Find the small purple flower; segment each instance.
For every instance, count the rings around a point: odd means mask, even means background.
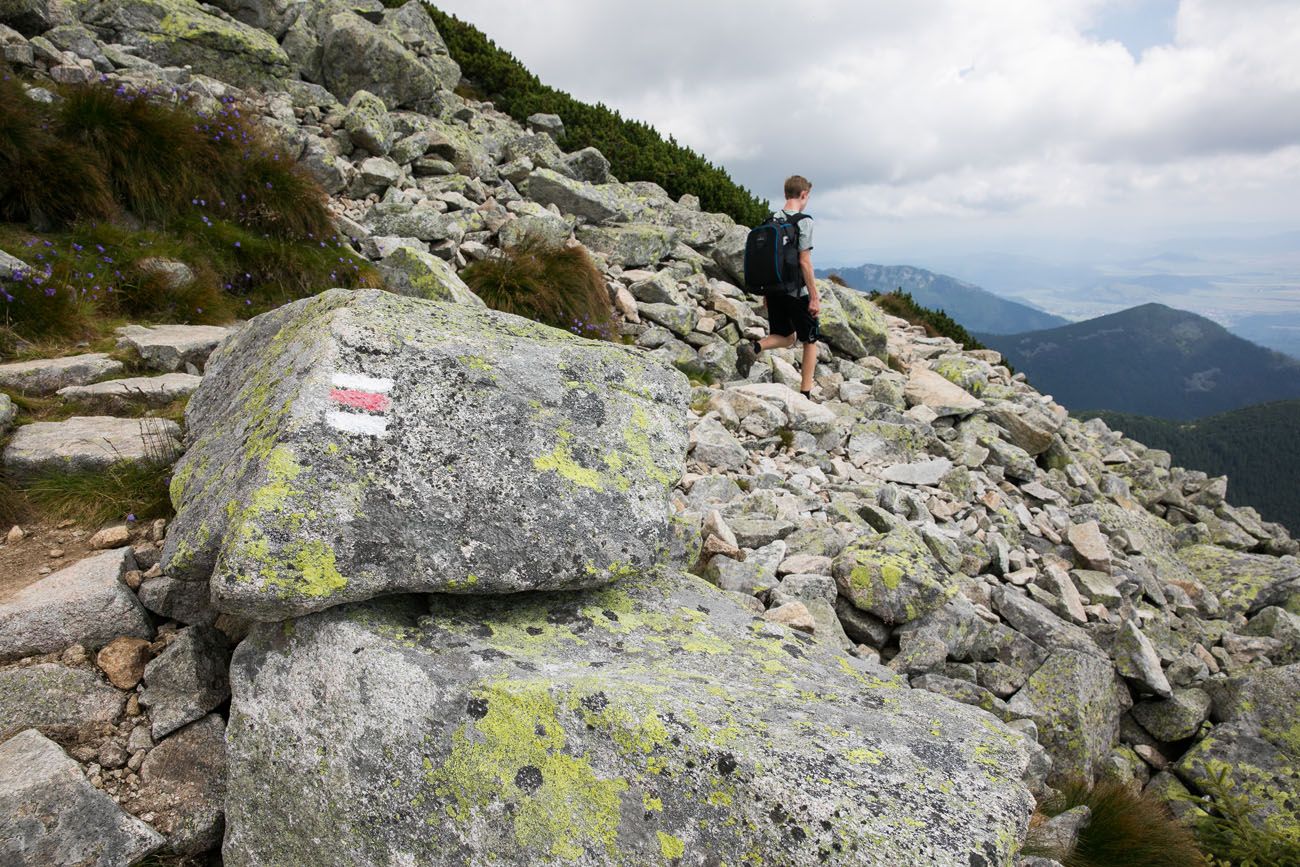
[[[237,240],[237,241],[234,242],[234,247],[239,248],[241,248],[241,242]]]
[[[132,522],[136,521],[136,517],[133,513],[129,513],[126,518],[127,522]]]

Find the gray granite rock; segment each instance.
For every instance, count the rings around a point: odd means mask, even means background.
[[[134,567],[130,548],[124,547],[95,554],[29,585],[0,604],[0,661],[60,651],[75,643],[94,651],[120,636],[152,639],[153,629],[147,614],[136,597],[121,579],[125,571]]]
[[[125,369],[122,363],[102,353],[90,353],[75,356],[0,364],[0,388],[38,395],[52,394],[67,386],[82,385],[121,373]]]
[[[57,422],[35,422],[19,427],[5,449],[3,459],[6,469],[16,477],[29,477],[46,472],[97,472],[119,463],[170,461],[179,450],[179,426],[170,420],[154,418],[130,419],[105,416],[77,417]]]
[[[0,863],[19,865],[133,865],[162,846],[164,839],[147,824],[127,814],[106,794],[93,787],[77,764],[55,743],[34,730],[27,730],[0,744]]]
[[[761,858],[765,863],[804,864],[842,847],[827,863],[860,863],[865,851],[879,864],[1008,862],[1033,805],[1019,781],[1026,760],[1021,738],[981,712],[917,690],[899,689],[884,671],[767,623],[695,579],[671,576],[566,595],[531,594],[514,599],[401,598],[318,614],[294,622],[291,636],[279,625],[262,625],[240,647],[234,663],[225,864],[382,862],[534,864],[541,852],[558,861],[639,864]]]
[[[959,591],[957,582],[932,554],[918,533],[903,523],[884,533],[867,531],[848,545],[834,560],[833,571],[840,593],[857,607],[891,624],[908,623],[941,607]]]
[[[149,751],[139,770],[141,783],[138,793],[128,801],[128,807],[138,815],[152,815],[151,824],[166,837],[165,853],[179,855],[198,855],[220,845],[222,835],[227,777],[225,723],[219,715],[209,714],[183,728]]]
[[[379,264],[379,269],[389,290],[405,296],[482,307],[487,306],[464,282],[449,263],[429,253],[403,246],[391,251]]]
[[[1161,660],[1151,642],[1132,620],[1125,620],[1115,641],[1111,654],[1114,659],[1116,669],[1120,674],[1134,682],[1142,691],[1154,694],[1163,699],[1169,699],[1173,694],[1170,684],[1161,667]]]
[[[122,411],[142,405],[162,407],[192,394],[202,381],[201,377],[186,373],[174,372],[156,376],[133,377],[106,381],[83,386],[67,386],[58,391],[58,397],[110,411]]]
[[[1167,743],[1173,743],[1192,737],[1209,717],[1211,708],[1211,697],[1202,689],[1178,689],[1172,691],[1171,696],[1165,699],[1138,702],[1132,709],[1133,716],[1145,730],[1158,740]]]
[[[655,560],[669,539],[668,495],[684,466],[686,379],[624,347],[587,340],[504,313],[406,298],[375,290],[332,290],[253,319],[215,357],[186,414],[192,446],[177,467],[171,495],[179,510],[166,538],[163,573],[185,581],[212,574],[215,601],[221,610],[267,620],[403,590],[482,593],[599,585]]]
[[[77,740],[79,733],[95,731],[113,722],[120,716],[126,699],[125,694],[112,687],[94,672],[53,663],[42,663],[34,665],[0,670],[0,741],[26,728],[38,728],[48,735],[65,740]]]
[[[180,632],[177,638],[145,667],[144,688],[139,695],[140,704],[149,709],[152,722],[152,736],[157,741],[184,725],[200,718],[220,705],[230,696],[227,668],[230,652],[227,640],[222,633],[208,626],[190,626]]]
[[[690,447],[692,459],[700,464],[717,469],[734,471],[745,467],[749,459],[749,452],[720,422],[712,418],[705,418],[696,424],[690,431]]]
[[[235,327],[199,325],[161,325],[149,327],[136,325],[128,325],[117,329],[118,347],[134,349],[149,368],[167,372],[182,370],[189,363],[202,370],[210,355],[225,338],[236,331]]]
[[[890,465],[880,473],[881,480],[908,485],[936,485],[952,469],[953,463],[945,458]]]

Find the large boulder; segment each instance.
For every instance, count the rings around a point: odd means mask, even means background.
[[[179,325],[148,326],[128,325],[116,329],[118,349],[130,349],[136,352],[147,367],[164,372],[178,371],[189,365],[201,368],[220,342],[237,329],[231,326]]]
[[[388,30],[371,22],[340,4],[331,4],[329,11],[320,13],[317,34],[320,46],[321,82],[341,101],[349,100],[358,90],[367,90],[379,97],[391,108],[420,105],[429,101],[435,90],[453,88],[460,79],[460,69],[446,57],[437,63],[419,56]]]
[[[78,12],[83,23],[94,29],[103,40],[131,46],[137,55],[163,66],[191,66],[196,71],[239,86],[269,85],[291,76],[290,59],[271,34],[243,23],[228,15],[194,0],[90,0]]]
[[[213,357],[203,385],[187,407],[190,448],[177,466],[171,490],[178,514],[167,535],[162,568],[171,577],[190,581],[212,573],[214,601],[222,610],[268,620],[398,591],[493,593],[596,586],[654,561],[669,539],[668,496],[685,463],[687,380],[630,348],[582,339],[531,321],[485,309],[405,298],[377,290],[332,290],[253,319]]]
[[[902,521],[885,533],[866,531],[847,546],[833,562],[833,572],[840,592],[856,607],[892,624],[905,623],[915,620],[941,607],[958,592],[959,583],[934,556],[921,536]]]
[[[676,230],[643,223],[629,224],[605,227],[585,226],[578,228],[576,238],[592,252],[598,255],[609,265],[616,265],[628,268],[649,268],[655,266],[672,252],[676,243]]]
[[[554,204],[564,213],[578,216],[595,223],[628,222],[640,219],[646,210],[645,203],[622,184],[594,184],[566,177],[556,171],[542,168],[534,171],[522,185],[522,191],[531,199],[544,205]]]
[[[90,353],[75,356],[0,364],[0,387],[40,395],[53,393],[64,387],[85,385],[100,379],[119,374],[125,369],[122,363],[102,353]]]
[[[1232,793],[1245,799],[1247,816],[1253,823],[1294,840],[1300,833],[1300,807],[1295,793],[1300,790],[1300,738],[1297,721],[1300,717],[1300,665],[1289,665],[1216,684],[1212,714],[1218,725],[1186,753],[1175,768],[1180,778],[1201,791],[1218,789],[1218,781],[1231,786]]]
[[[404,296],[482,307],[484,303],[464,282],[449,263],[429,253],[407,247],[399,247],[383,259],[378,266],[388,289]]]
[[[823,311],[820,315],[822,330],[832,345],[838,348],[840,343],[850,343],[862,346],[862,355],[870,355],[883,360],[887,358],[887,342],[888,330],[883,314],[863,293],[848,287],[840,286],[829,281],[819,282],[819,294],[823,301]],[[841,330],[852,336],[853,341],[839,337]],[[827,304],[832,297],[837,304]]]
[[[119,636],[131,636],[148,639],[153,637],[153,629],[146,611],[122,579],[124,571],[134,567],[129,548],[121,548],[96,554],[35,582],[0,604],[0,660],[60,651],[74,644],[80,644],[92,650],[103,646]]]
[[[77,764],[59,746],[36,731],[28,729],[0,745],[0,863],[16,865],[126,865],[136,863],[163,845],[164,838],[142,821],[124,812],[107,794],[93,787]]]
[[[878,667],[834,652],[780,626],[755,622],[751,613],[696,578],[674,574],[576,594],[532,594],[516,598],[396,597],[257,628],[236,652],[228,739],[230,770],[224,861],[231,867],[266,864],[660,864],[1009,864],[1034,804],[1019,780],[1026,761],[1022,739],[985,713],[920,691],[909,691]]]
[[[1287,607],[1289,601],[1300,598],[1300,561],[1293,556],[1275,557],[1245,553],[1209,545],[1197,545],[1179,551],[1177,555],[1209,592],[1216,596],[1228,611],[1253,614],[1269,606]]]
[[[117,720],[122,712],[126,696],[90,670],[67,667],[54,662],[0,669],[0,741],[26,728],[37,728],[47,735],[65,740],[77,740],[83,734],[92,734]]]

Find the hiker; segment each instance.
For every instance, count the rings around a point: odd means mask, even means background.
[[[784,186],[785,202],[781,211],[773,214],[774,218],[794,223],[797,231],[798,271],[786,285],[766,288],[763,297],[769,324],[769,336],[741,343],[737,369],[745,377],[762,350],[792,347],[797,340],[803,343],[801,391],[804,397],[811,398],[818,351],[818,319],[820,301],[811,258],[813,243],[813,218],[804,212],[813,185],[805,178],[796,174],[786,180]]]

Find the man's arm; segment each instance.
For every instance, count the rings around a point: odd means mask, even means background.
[[[810,251],[805,250],[799,253],[799,263],[802,276],[809,292],[809,311],[813,316],[818,315],[820,308],[820,303]]]

